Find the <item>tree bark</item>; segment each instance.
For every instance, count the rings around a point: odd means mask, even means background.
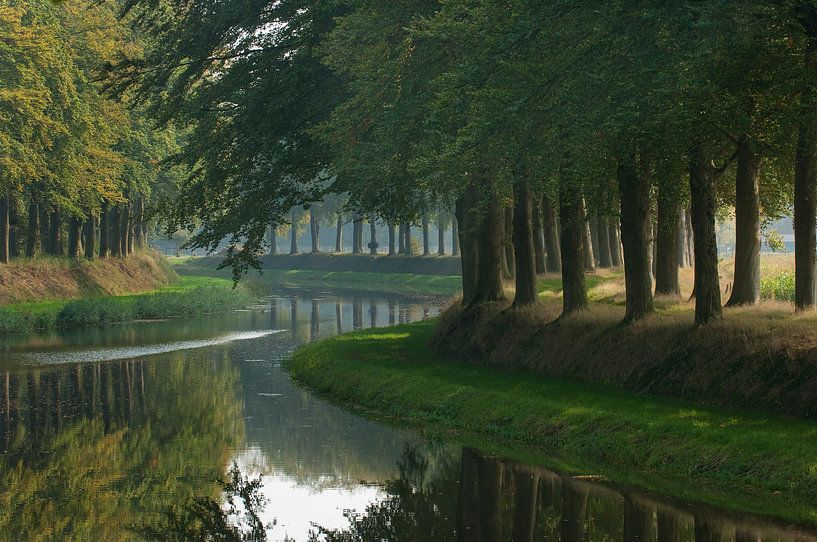
[[[815,202],[815,184],[817,184],[817,128],[810,122],[800,121],[795,160],[794,191],[795,275],[795,306],[798,311],[817,308],[817,293],[815,289],[817,240],[815,236],[817,206]]]
[[[678,265],[681,268],[689,267],[689,257],[686,240],[686,213],[683,206],[679,206],[676,210],[677,216],[678,214],[676,233],[677,237],[676,241]]]
[[[504,210],[504,217],[502,239],[504,248],[502,264],[502,275],[505,280],[510,280],[514,278],[515,274],[515,263],[513,241],[513,228],[514,220],[513,215],[514,209],[512,205],[507,205]]]
[[[597,217],[597,226],[599,251],[598,255],[599,265],[600,268],[609,268],[613,267],[612,255],[610,250],[609,227],[607,217]]]
[[[342,238],[343,224],[343,220],[341,215],[339,214],[337,218],[336,229],[335,249],[335,253],[339,254],[343,252]]]
[[[130,212],[129,205],[121,205],[119,214],[120,222],[119,227],[120,231],[119,235],[120,249],[120,255],[126,258],[129,254],[129,232]]]
[[[100,211],[99,234],[99,258],[107,258],[109,250],[108,214],[109,214],[107,202],[103,202]]]
[[[503,236],[504,230],[503,226],[504,212],[502,207],[497,198],[492,198],[482,206],[486,208],[479,229],[479,246],[477,250],[478,255],[477,290],[475,297],[475,302],[487,302],[502,301],[506,299],[503,285],[502,266],[504,249]]]
[[[550,273],[560,273],[562,269],[561,259],[560,238],[560,231],[556,216],[556,212],[549,197],[546,196],[542,198],[542,210],[544,226],[544,237],[546,252],[546,270]]]
[[[369,247],[371,255],[378,255],[378,246],[377,237],[376,222],[374,218],[371,218],[370,223],[370,240]]]
[[[121,233],[119,224],[120,222],[120,207],[118,205],[111,207],[110,214],[110,245],[111,255],[115,257],[122,257],[120,237]]]
[[[397,240],[396,241],[397,234],[396,227],[393,223],[389,222],[387,225],[388,229],[388,255],[393,256],[397,254],[396,244]]]
[[[626,292],[626,305],[625,322],[635,321],[653,312],[651,272],[649,253],[648,230],[651,226],[649,218],[650,200],[649,202],[650,186],[649,182],[644,176],[639,174],[636,155],[628,155],[620,158],[617,173],[621,206],[621,232],[623,245]]]
[[[40,233],[41,253],[46,254],[53,255],[51,239],[50,216],[46,205],[40,205],[40,217],[39,221],[40,227]]]
[[[735,213],[736,219],[735,270],[731,296],[726,306],[754,305],[760,301],[760,244],[759,180],[760,178],[761,156],[750,138],[744,137],[739,141],[737,160]]]
[[[621,243],[620,238],[620,230],[618,224],[620,222],[620,218],[609,222],[609,230],[610,250],[612,262],[614,267],[620,267],[622,264]]]
[[[358,216],[353,222],[353,241],[352,254],[362,254],[362,230],[363,222],[362,218]]]
[[[0,263],[9,263],[10,259],[10,199],[7,194],[0,199]]]
[[[28,224],[26,244],[26,256],[32,258],[36,255],[40,244],[40,240],[39,205],[36,198],[32,197],[28,209]]]
[[[584,256],[584,264],[586,272],[591,272],[595,271],[595,255],[593,249],[590,222],[588,219],[586,202],[583,198],[581,207],[583,235],[582,239]]]
[[[311,249],[311,254],[316,254],[320,252],[319,241],[319,221],[314,206],[310,206],[310,227]]]
[[[534,248],[534,254],[536,274],[544,274],[546,270],[544,235],[544,227],[541,206],[541,202],[535,200],[532,205],[533,209]]]
[[[459,224],[459,220],[456,216],[452,218],[452,256],[460,256],[460,245]]]
[[[430,228],[428,212],[424,209],[422,213],[422,225],[423,247],[423,256],[428,256],[431,254],[430,243]]]
[[[715,213],[716,205],[715,194],[717,179],[717,172],[705,155],[700,143],[692,147],[690,154],[690,183],[692,226],[694,233],[695,276],[694,287],[696,301],[695,312],[695,325],[702,325],[721,318],[722,313],[715,225]]]
[[[398,254],[402,255],[406,255],[405,240],[405,225],[401,223],[398,226]]]
[[[269,237],[270,251],[270,255],[277,255],[278,251],[277,244],[277,228],[272,224],[269,229]]]
[[[71,216],[69,220],[68,229],[68,257],[76,259],[80,257],[81,249],[81,236],[82,222],[77,217]]]
[[[563,307],[562,316],[566,316],[574,312],[588,309],[588,303],[586,290],[584,266],[584,244],[583,240],[585,227],[582,215],[583,199],[580,189],[568,182],[563,181],[560,185],[559,201],[560,243],[563,290]]]
[[[666,296],[675,298],[680,297],[678,254],[678,245],[679,231],[677,202],[673,196],[674,190],[670,183],[678,182],[674,179],[665,179],[660,182],[657,203],[657,220],[655,266],[655,296]]]
[[[594,264],[596,268],[601,267],[600,262],[599,224],[599,216],[593,215],[588,220],[592,250],[594,258]]]
[[[84,224],[84,245],[85,257],[88,261],[94,260],[96,245],[96,219],[93,215],[89,215]]]
[[[463,294],[463,304],[467,305],[475,301],[478,285],[479,250],[477,230],[477,225],[474,214],[477,197],[477,190],[473,184],[469,184],[466,188],[462,197],[457,200],[455,208],[455,223],[462,225],[457,230],[459,237],[458,243],[461,247],[461,259]]]
[[[529,186],[523,181],[516,181],[514,188],[513,241],[515,268],[515,281],[516,291],[512,307],[519,308],[533,305],[538,302],[538,294],[536,280],[536,270],[532,200]]]
[[[50,214],[49,227],[50,233],[49,235],[50,239],[49,243],[50,247],[50,253],[55,256],[59,257],[64,255],[64,246],[62,234],[62,218],[59,210],[56,210]]]
[[[412,242],[411,224],[406,224],[404,231],[405,239],[404,243],[405,247],[405,253],[410,256],[414,254]]]
[[[443,219],[441,216],[437,223],[438,241],[438,247],[437,256],[446,256],[445,239],[445,234],[447,227],[447,219]],[[446,212],[445,217],[449,216]]]
[[[298,217],[294,209],[292,209],[290,217],[291,221],[290,244],[290,250],[289,254],[294,255],[299,253],[298,236],[297,227]]]
[[[9,221],[10,225],[9,238],[9,252],[10,260],[19,257],[20,251],[20,231],[21,227],[20,222],[20,217],[16,200],[9,198]]]

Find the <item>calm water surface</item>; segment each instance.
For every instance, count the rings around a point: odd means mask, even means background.
[[[219,489],[216,483],[233,464],[250,477],[262,476],[261,492],[267,499],[262,518],[271,525],[270,539],[307,541],[317,527],[346,532],[344,540],[467,541],[608,540],[817,540],[810,533],[763,520],[736,516],[712,509],[689,505],[509,461],[447,443],[428,442],[416,434],[370,421],[331,405],[292,383],[280,362],[302,343],[356,329],[415,321],[439,314],[440,302],[373,295],[338,295],[317,291],[282,291],[271,294],[263,310],[2,340],[0,352],[0,540],[139,540],[141,531],[194,497],[218,499]]]

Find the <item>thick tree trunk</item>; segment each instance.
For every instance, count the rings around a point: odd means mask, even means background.
[[[731,296],[726,306],[755,305],[760,299],[760,232],[759,187],[761,156],[748,136],[740,139],[738,150],[736,182],[736,200],[735,209],[736,221],[735,270]]]
[[[675,298],[680,296],[678,253],[678,239],[679,235],[678,214],[678,206],[672,194],[673,190],[669,183],[677,182],[676,179],[664,179],[659,186],[659,192],[657,200],[657,220],[655,266],[655,296],[667,296]]]
[[[554,207],[549,197],[546,196],[542,198],[542,210],[544,226],[544,239],[546,251],[546,270],[550,273],[560,273],[562,269],[561,259],[560,238],[560,231]]]
[[[619,219],[616,219],[609,222],[609,226],[608,230],[609,232],[610,250],[613,267],[620,267],[622,264],[621,243],[620,238]]]
[[[431,254],[430,243],[430,223],[428,213],[424,208],[422,215],[422,225],[423,247],[423,256],[428,256]]]
[[[109,214],[107,202],[103,202],[100,211],[99,234],[99,258],[107,258],[110,249],[109,238],[109,226],[108,221],[109,219],[108,214]]]
[[[26,245],[26,257],[33,258],[37,253],[40,243],[39,205],[35,198],[32,197],[28,207],[28,223]]]
[[[290,250],[289,254],[294,255],[299,253],[298,236],[297,225],[298,221],[298,217],[295,211],[293,210],[290,217],[291,221],[290,236]]]
[[[798,311],[817,308],[817,291],[815,290],[817,241],[815,237],[817,205],[815,203],[815,186],[817,182],[817,129],[812,122],[801,121],[798,137],[795,160],[794,191],[794,221],[795,249],[795,305]]]
[[[685,218],[686,230],[685,234],[686,238],[686,247],[689,267],[695,267],[694,239],[694,235],[692,223],[692,217],[690,208],[685,209],[685,210],[686,220]]]
[[[278,251],[277,244],[277,228],[274,226],[270,226],[269,233],[270,255],[277,255]]]
[[[621,232],[623,245],[626,292],[626,305],[625,322],[633,322],[653,312],[651,273],[649,253],[648,230],[651,226],[649,219],[650,201],[649,202],[650,186],[649,181],[639,173],[635,155],[628,155],[620,159],[617,171],[617,176],[621,205]]]
[[[582,225],[582,237],[584,260],[584,265],[585,271],[590,272],[595,271],[595,256],[593,250],[590,226],[587,213],[586,203],[583,198],[581,207]]]
[[[613,267],[613,262],[610,248],[609,229],[608,221],[606,217],[597,217],[597,224],[599,250],[598,257],[600,267],[605,269]]]
[[[41,253],[46,254],[53,255],[52,245],[51,241],[50,216],[46,206],[42,205],[40,208],[40,217],[39,221],[40,227],[40,233]]]
[[[120,237],[121,232],[119,224],[120,222],[120,208],[118,205],[112,207],[109,213],[110,227],[109,229],[110,233],[109,239],[110,245],[111,255],[115,257],[122,257]]]
[[[437,223],[438,241],[438,247],[437,256],[446,256],[445,239],[445,234],[447,227],[446,220],[440,218]]]
[[[388,255],[393,256],[397,254],[396,244],[397,240],[396,239],[397,235],[396,226],[391,222],[387,224],[388,230]]]
[[[361,217],[356,217],[353,223],[353,239],[352,254],[362,254],[362,233],[363,221]]]
[[[68,256],[75,259],[80,257],[81,251],[81,240],[82,222],[77,217],[71,216],[68,225]]]
[[[514,222],[513,215],[514,209],[512,205],[508,205],[504,211],[504,217],[502,237],[504,250],[502,264],[502,271],[503,279],[510,280],[514,278],[515,274],[515,263],[513,241],[513,226]]]
[[[563,181],[560,186],[560,211],[559,215],[560,231],[560,242],[563,289],[563,306],[562,317],[574,312],[588,309],[588,303],[586,290],[584,266],[584,244],[583,240],[585,227],[582,214],[583,199],[580,189],[568,182]]]
[[[339,254],[343,252],[342,238],[343,226],[343,220],[341,215],[338,215],[337,220],[336,226],[335,253]]]
[[[506,299],[503,286],[502,265],[504,248],[503,237],[504,230],[503,226],[504,212],[501,205],[495,197],[484,204],[485,209],[479,229],[478,261],[476,302],[488,302],[501,301]]]
[[[120,231],[119,235],[120,247],[120,254],[123,258],[129,256],[130,236],[130,229],[129,225],[130,221],[130,205],[124,205],[120,207],[120,215],[119,213],[120,222],[119,227]]]
[[[0,199],[0,263],[9,263],[10,259],[10,199],[7,194]]]
[[[461,225],[457,230],[459,237],[458,243],[461,247],[461,261],[463,292],[463,304],[467,305],[475,301],[478,287],[479,249],[477,229],[478,225],[474,214],[476,205],[478,200],[477,191],[473,184],[469,184],[466,188],[462,197],[457,200],[455,210],[456,215],[455,222]]]
[[[138,235],[138,228],[131,218],[128,223],[128,253],[129,255],[134,253],[137,245]]]
[[[722,313],[715,225],[715,216],[716,204],[715,195],[717,179],[717,172],[706,157],[701,147],[699,143],[690,150],[690,183],[692,226],[694,233],[695,274],[694,289],[696,301],[695,314],[696,325],[702,325],[721,318]]]
[[[681,268],[690,267],[686,239],[686,212],[682,205],[676,209],[677,216],[676,241],[678,266]]]
[[[144,198],[140,196],[137,201],[136,220],[134,221],[135,245],[137,249],[142,250],[147,247],[147,242],[145,218],[145,207]]]
[[[50,239],[49,243],[50,247],[50,253],[55,256],[59,257],[64,255],[64,246],[62,234],[62,227],[63,225],[61,215],[58,209],[56,210],[50,215],[49,226],[50,233],[49,234]]]
[[[314,206],[310,207],[310,227],[311,249],[311,254],[316,254],[320,252],[319,241],[319,221]]]
[[[461,251],[460,250],[459,219],[456,216],[452,218],[452,256],[459,256]]]
[[[84,246],[85,258],[90,261],[94,259],[95,255],[96,241],[96,219],[93,215],[89,215],[85,222],[83,227],[84,231]]]
[[[535,257],[532,197],[529,186],[523,180],[514,184],[513,242],[515,267],[515,285],[516,289],[513,303],[513,307],[518,308],[530,306],[538,303],[538,296],[536,280],[536,264]]]
[[[590,234],[591,244],[594,260],[595,267],[600,267],[600,258],[599,251],[600,253],[599,234],[599,220],[598,216],[591,216],[588,221]]]
[[[377,237],[376,222],[373,217],[370,222],[370,240],[369,247],[371,255],[378,255],[378,246]]]
[[[536,271],[537,274],[544,274],[546,271],[545,246],[544,241],[544,226],[541,208],[541,201],[533,201],[533,217],[534,239],[534,255]]]
[[[401,223],[398,226],[398,254],[402,255],[406,255],[405,240],[406,236],[405,235],[405,225]]]
[[[20,253],[20,241],[21,237],[20,232],[21,227],[20,222],[20,217],[16,200],[9,198],[9,220],[10,224],[9,239],[9,252],[10,260],[19,257]]]
[[[412,243],[412,238],[411,225],[406,223],[404,231],[405,240],[404,242],[406,255],[414,255],[414,251]]]

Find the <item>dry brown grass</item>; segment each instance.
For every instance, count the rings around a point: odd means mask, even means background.
[[[817,415],[817,312],[795,314],[791,303],[766,301],[754,307],[726,308],[722,321],[696,328],[693,322],[694,302],[672,299],[656,299],[656,314],[632,325],[623,326],[623,278],[610,271],[604,271],[605,280],[590,288],[591,310],[559,319],[561,304],[558,294],[546,291],[539,306],[522,310],[508,310],[508,304],[495,304],[465,311],[455,304],[443,315],[433,342],[434,348],[446,355],[508,368],[531,370],[547,375],[616,385],[643,393],[653,393],[723,405],[757,408],[805,416]],[[774,276],[793,267],[792,257],[786,255],[763,258],[763,276]],[[691,270],[682,270],[685,293],[691,292]],[[721,275],[731,280],[731,262],[723,262]]]
[[[167,285],[176,279],[176,274],[161,256],[153,252],[145,252],[125,258],[110,258],[91,262],[64,258],[21,259],[0,267],[0,305],[15,304],[104,295],[121,295],[152,290]]]

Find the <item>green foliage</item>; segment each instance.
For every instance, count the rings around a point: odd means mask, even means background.
[[[761,298],[765,299],[790,302],[794,302],[795,286],[795,278],[793,274],[788,272],[784,272],[775,277],[769,278],[765,278],[761,280]]]

